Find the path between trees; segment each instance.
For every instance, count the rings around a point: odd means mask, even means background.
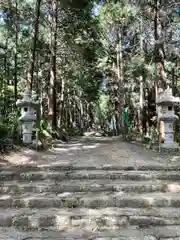
[[[108,239],[138,240],[145,239],[155,240],[180,239],[180,172],[180,156],[164,155],[124,142],[117,138],[84,138],[65,144],[54,142],[53,148],[45,152],[35,152],[31,150],[24,150],[7,157],[8,163],[2,162],[0,169],[1,185],[0,190],[1,194],[0,201],[0,239],[14,240],[31,239]]]

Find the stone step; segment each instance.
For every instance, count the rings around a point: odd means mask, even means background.
[[[39,240],[76,240],[115,240],[168,240],[178,240],[180,236],[180,226],[161,226],[141,229],[139,226],[129,226],[121,229],[113,229],[101,231],[97,229],[93,231],[90,229],[83,229],[75,228],[67,229],[64,231],[58,231],[54,229],[45,229],[42,231],[22,231],[12,227],[10,228],[0,228],[1,235],[1,239],[12,240],[28,239]]]
[[[48,208],[52,207],[60,208],[64,207],[73,208],[81,207],[96,208],[100,206],[103,207],[118,207],[122,208],[126,207],[137,208],[143,208],[148,207],[146,208],[159,207],[173,207],[180,208],[180,195],[173,193],[162,193],[158,192],[142,194],[128,194],[124,192],[114,192],[105,192],[97,193],[93,192],[67,193],[56,194],[44,193],[40,194],[26,193],[19,196],[4,195],[0,197],[0,207],[3,208],[17,207],[21,208],[25,207],[34,208]]]
[[[53,171],[69,171],[73,170],[75,171],[86,170],[90,171],[95,170],[118,171],[122,170],[127,171],[132,171],[136,170],[141,171],[180,171],[180,164],[175,164],[169,163],[171,164],[161,163],[157,163],[142,165],[144,164],[134,165],[124,165],[126,166],[120,165],[115,165],[107,164],[99,166],[95,165],[83,165],[77,164],[79,165],[71,164],[56,164],[50,163],[52,164],[45,164],[37,165],[33,164],[25,165],[1,165],[0,168],[0,172],[4,171],[8,171],[22,173],[32,171],[48,171],[46,170]]]
[[[138,193],[151,192],[167,192],[180,193],[180,182],[166,181],[162,180],[146,181],[130,181],[132,180],[127,181],[115,180],[104,179],[102,180],[90,180],[86,181],[76,180],[65,180],[60,182],[56,182],[52,180],[36,181],[26,182],[16,182],[18,181],[5,182],[0,188],[0,194],[19,194],[25,192],[41,193],[46,192],[56,193],[57,194],[65,192],[98,192],[113,191],[134,192]]]
[[[64,171],[60,172],[56,171],[41,171],[29,172],[21,173],[17,172],[5,171],[0,172],[0,181],[13,181],[11,180],[27,181],[44,180],[46,179],[60,181],[67,179],[68,180],[72,180],[99,179],[112,179],[131,180],[135,181],[152,180],[158,179],[160,180],[164,180],[179,181],[180,179],[180,172],[176,171],[170,171],[172,172],[166,171],[114,171],[96,170],[88,171],[83,170],[79,171]]]
[[[126,227],[130,225],[136,225],[145,227],[150,226],[161,226],[180,225],[180,210],[173,208],[140,209],[123,208],[125,209],[118,208],[88,209],[89,208],[65,209],[50,209],[31,209],[26,208],[22,209],[0,209],[0,227],[16,227],[20,229],[41,229],[45,227],[53,227],[60,231],[66,230],[68,228],[72,228],[77,227],[85,229],[96,229],[103,230],[107,229],[114,228]]]

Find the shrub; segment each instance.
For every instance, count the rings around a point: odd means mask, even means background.
[[[10,127],[5,124],[1,122],[0,125],[0,139],[2,139],[7,138],[9,134],[9,130],[11,130],[8,128]]]

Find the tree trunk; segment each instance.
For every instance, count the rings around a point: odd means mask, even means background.
[[[31,91],[33,88],[34,72],[36,57],[36,47],[38,38],[39,28],[40,9],[41,4],[41,0],[37,0],[36,3],[36,13],[34,29],[34,34],[32,48],[31,53],[31,57],[30,62],[31,60],[30,69],[29,76],[30,86]]]
[[[142,124],[143,115],[144,99],[144,85],[143,87],[144,83],[143,85],[144,78],[142,72],[140,78],[139,76],[140,86],[140,100],[139,98],[140,106],[140,133],[143,134],[143,122]],[[140,26],[140,46],[141,56],[143,56],[143,40],[142,33],[143,35],[142,23],[143,25],[142,21],[142,17],[141,19]]]
[[[65,101],[65,95],[64,97],[65,91],[65,82],[64,78],[62,78],[61,85],[61,91],[60,95],[61,93],[60,100],[60,117],[59,115],[60,120],[59,122],[60,124],[58,125],[62,126],[64,123],[64,107],[65,103],[64,105]]]
[[[117,68],[118,84],[119,102],[119,113],[120,125],[122,128],[122,115],[124,103],[124,87],[123,70],[123,62],[122,45],[122,29],[119,25],[117,31],[117,63]]]
[[[8,47],[9,41],[8,40],[8,36],[6,36],[6,41],[5,45],[6,53],[4,59],[4,76],[6,80],[7,78],[7,84],[10,84],[9,77],[8,63],[7,58],[8,60]],[[2,87],[3,87],[3,83],[4,81],[1,82]],[[2,88],[1,89],[2,91]]]
[[[17,101],[17,83],[18,85],[17,72],[18,64],[17,62],[18,58],[17,60],[18,50],[18,32],[19,34],[18,26],[17,15],[18,5],[17,0],[16,0],[15,5],[15,49],[14,64],[14,93],[15,101]]]
[[[165,79],[164,60],[165,56],[164,45],[165,37],[164,30],[160,21],[159,16],[160,6],[161,8],[160,2],[162,1],[158,0],[155,0],[155,5],[154,24],[154,32],[155,42],[154,55],[156,67],[157,81],[157,83],[158,87],[163,88],[165,88],[166,79]]]
[[[56,60],[57,42],[57,2],[56,0],[52,0],[51,7],[51,23],[50,21],[51,27],[51,41],[50,46],[51,58],[50,77],[50,94],[51,100],[50,98],[51,103],[52,119],[52,128],[53,130],[57,130],[57,108],[56,89],[57,85],[56,80]]]
[[[154,10],[154,35],[155,39],[154,58],[156,66],[156,77],[155,81],[156,97],[156,101],[158,95],[161,90],[161,89],[165,89],[166,85],[166,79],[164,65],[164,61],[165,55],[164,46],[165,36],[163,26],[160,21],[159,13],[161,9],[161,0],[154,0],[155,9]],[[164,138],[163,135],[163,131],[164,125],[162,121],[158,123],[159,135],[159,141],[162,142],[163,142]],[[156,109],[157,113],[157,117],[158,116],[160,112],[160,108],[158,106]]]

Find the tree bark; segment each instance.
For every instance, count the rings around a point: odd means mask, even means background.
[[[140,100],[139,98],[140,106],[140,131],[142,135],[143,133],[143,125],[142,121],[143,119],[143,115],[144,99],[144,77],[142,72],[140,78],[139,76],[140,86]],[[141,16],[140,29],[140,45],[141,57],[143,57],[143,39],[142,35],[143,33],[142,18]]]
[[[17,15],[18,5],[17,0],[16,0],[15,5],[15,19],[16,17],[15,22],[15,49],[14,64],[14,93],[15,101],[17,101],[17,87],[18,81],[17,77],[18,61],[17,63],[18,57],[18,32],[19,34],[18,26]]]
[[[122,115],[124,103],[124,83],[123,66],[123,62],[122,45],[122,29],[119,25],[117,31],[117,50],[116,48],[117,54],[117,68],[118,84],[119,106],[119,113],[120,125],[122,128]]]
[[[51,7],[51,20],[50,25],[51,23],[51,41],[50,46],[51,58],[50,77],[50,92],[51,102],[52,120],[52,129],[55,130],[57,129],[57,108],[56,89],[57,85],[56,78],[56,61],[57,43],[57,14],[58,16],[57,7],[57,0],[52,0]]]
[[[30,72],[29,74],[30,88],[32,91],[33,87],[34,73],[36,57],[36,49],[38,37],[39,29],[39,24],[40,12],[41,0],[37,0],[36,5],[36,13],[34,29],[34,34],[32,47],[31,52],[31,57]]]
[[[156,76],[155,81],[156,97],[156,101],[158,96],[158,95],[161,90],[161,89],[165,89],[166,85],[166,79],[164,65],[165,53],[164,49],[164,45],[165,37],[164,30],[163,26],[160,21],[159,13],[161,9],[161,0],[154,0],[154,36],[155,40],[154,55],[154,59],[156,66]],[[157,128],[159,131],[159,141],[162,142],[164,141],[163,131],[164,127],[164,125],[162,121],[160,121]],[[161,111],[159,107],[157,105],[156,109],[157,115],[158,116],[160,112]]]

